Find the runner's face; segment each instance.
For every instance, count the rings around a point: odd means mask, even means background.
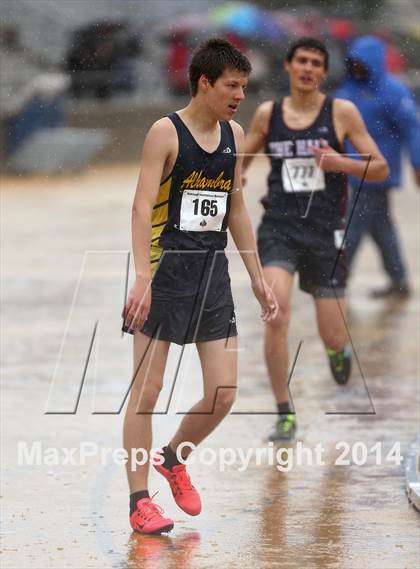
[[[214,113],[218,120],[224,120],[228,121],[233,119],[239,105],[245,99],[245,91],[248,81],[248,75],[233,69],[226,69],[220,77],[212,85],[204,78],[206,85],[206,96],[209,106]]]
[[[318,89],[322,80],[326,77],[325,58],[323,54],[318,50],[303,48],[298,48],[295,52],[291,61],[285,61],[285,68],[289,75],[290,86],[302,92],[310,92]]]

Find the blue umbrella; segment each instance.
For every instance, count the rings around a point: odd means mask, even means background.
[[[284,35],[284,32],[272,18],[256,7],[248,4],[229,4],[224,6],[216,8],[211,15],[211,20],[225,28],[244,37],[251,37],[275,40]]]

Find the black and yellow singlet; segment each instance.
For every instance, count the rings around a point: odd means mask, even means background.
[[[185,124],[175,112],[167,116],[174,125],[177,131],[179,145],[178,154],[171,174],[161,183],[156,203],[153,209],[152,219],[151,268],[155,270],[164,249],[193,250],[216,250],[225,249],[227,242],[227,228],[231,194],[233,190],[236,153],[234,135],[229,122],[220,122],[220,142],[216,150],[211,153],[204,150],[196,141]]]

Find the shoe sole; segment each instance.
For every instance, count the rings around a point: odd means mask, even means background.
[[[170,524],[168,525],[163,527],[156,530],[152,532],[145,532],[138,529],[132,528],[134,532],[138,533],[142,535],[159,535],[163,533],[168,533],[173,529],[174,525],[175,524]]]

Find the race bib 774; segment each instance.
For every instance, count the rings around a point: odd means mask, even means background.
[[[289,158],[283,160],[282,169],[282,177],[283,187],[285,192],[310,192],[314,191],[325,190],[325,180],[324,171],[317,165],[314,157],[306,158]]]

